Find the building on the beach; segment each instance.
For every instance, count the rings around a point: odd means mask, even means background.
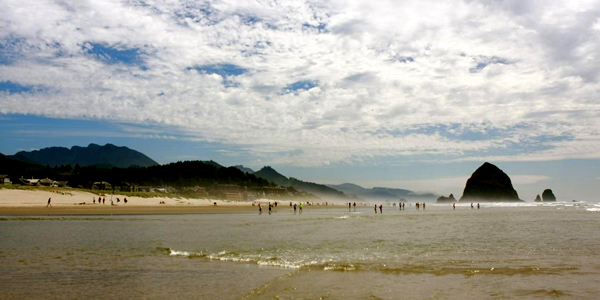
[[[131,186],[131,192],[150,192],[154,191],[154,187],[150,186]]]
[[[94,190],[112,190],[112,186],[110,183],[103,181],[99,182],[94,182],[91,189]]]
[[[177,191],[176,189],[170,186],[164,186],[162,187],[156,187],[151,190],[152,192],[167,193],[176,193]]]
[[[30,186],[34,186],[38,185],[38,183],[40,179],[27,179],[22,177],[18,179],[21,181],[22,185]]]
[[[193,186],[195,187],[184,187],[180,188],[180,192],[183,193],[193,193],[201,195],[208,195],[206,188],[197,186]]]
[[[0,184],[3,185],[12,185],[12,183],[10,179],[9,177],[8,179],[8,175],[0,175]]]
[[[254,188],[250,189],[251,194],[267,196],[268,195],[285,195],[286,193],[286,189],[282,187],[257,187],[259,188]]]
[[[46,179],[41,179],[39,180],[37,185],[42,186],[51,186],[55,185],[56,182],[55,181],[48,178],[44,178]]]
[[[55,181],[55,185],[58,187],[67,187],[67,185],[68,181]]]
[[[217,191],[225,193],[239,193],[244,192],[246,188],[241,186],[235,185],[217,185],[216,188]]]

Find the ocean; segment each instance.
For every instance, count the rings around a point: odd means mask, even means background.
[[[428,204],[424,210],[407,205],[403,211],[393,206],[383,206],[383,214],[375,214],[372,207],[314,209],[307,205],[301,214],[282,204],[270,215],[266,212],[221,214],[122,216],[0,217],[0,299],[136,299],[480,299],[600,299],[600,205],[595,203],[560,203],[484,204],[478,209],[460,204],[454,211],[450,205]]]

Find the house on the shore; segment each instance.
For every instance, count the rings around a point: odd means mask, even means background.
[[[112,190],[112,186],[110,183],[103,181],[99,182],[94,182],[91,189],[94,190]]]
[[[68,181],[55,181],[55,184],[54,185],[58,187],[68,187],[67,185]]]
[[[22,185],[31,186],[36,186],[40,180],[41,179],[27,179],[22,177],[18,179],[20,180]]]
[[[31,186],[36,186],[57,187],[67,187],[67,185],[68,181],[56,181],[48,178],[42,179],[26,179],[22,177],[18,179],[21,181],[22,185]]]
[[[8,175],[0,175],[0,185],[12,185],[12,183],[10,179],[9,177],[8,179]]]
[[[182,193],[194,193],[200,195],[208,195],[208,193],[205,187],[195,186],[193,187],[183,187],[178,190]]]
[[[37,184],[37,185],[41,186],[45,186],[49,187],[55,185],[56,182],[48,178],[44,178],[46,179],[40,179]]]

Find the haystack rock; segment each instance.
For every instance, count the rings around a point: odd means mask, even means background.
[[[496,166],[487,162],[477,169],[467,181],[462,197],[459,201],[464,202],[516,202],[521,201],[512,185],[510,178],[500,169]]]
[[[556,198],[551,189],[547,189],[543,191],[542,196],[543,202],[556,202]]]
[[[535,202],[542,202],[542,200],[539,194],[536,196],[534,203]]]
[[[450,194],[448,197],[442,196],[438,198],[436,203],[455,203],[456,201],[456,200],[453,195],[454,194]]]

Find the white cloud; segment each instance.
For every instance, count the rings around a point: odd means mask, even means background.
[[[151,125],[153,132],[135,133],[141,136],[208,141],[234,147],[272,164],[320,165],[372,157],[444,156],[454,160],[534,161],[573,158],[600,158],[600,104],[597,100],[600,69],[599,4],[595,1],[513,1],[491,2],[457,1],[405,1],[401,6],[395,1],[298,1],[270,2],[211,1],[188,3],[164,0],[138,6],[136,1],[65,1],[11,0],[0,2],[0,40],[11,45],[10,52],[0,52],[0,82],[8,81],[27,86],[45,87],[41,92],[13,94],[0,91],[0,113],[31,114],[53,117],[101,119],[122,123]],[[135,64],[109,64],[86,52],[85,43],[98,43],[121,50],[137,48],[146,70]],[[227,63],[246,69],[246,73],[226,77],[187,68]],[[319,83],[315,88],[282,94],[282,89],[293,83],[307,80]],[[484,138],[472,139],[460,135],[477,132]],[[456,124],[443,130],[435,128]],[[493,136],[495,129],[504,133]]]

